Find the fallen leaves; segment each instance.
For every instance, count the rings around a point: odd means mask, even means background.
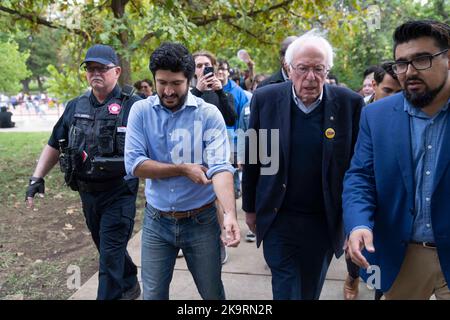
[[[76,206],[69,206],[71,207],[67,207],[66,211],[66,215],[71,215],[80,211],[79,210]]]
[[[76,230],[75,229],[70,223],[66,223],[65,226],[64,228],[63,226],[63,230],[70,231]]]

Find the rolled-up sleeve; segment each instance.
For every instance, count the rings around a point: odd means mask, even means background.
[[[235,170],[230,162],[230,147],[224,119],[216,108],[210,110],[205,126],[204,139],[205,143],[204,158],[208,168],[206,175],[210,179],[217,173],[227,171],[234,174]]]
[[[131,108],[128,120],[125,143],[125,152],[124,156],[125,160],[125,167],[127,174],[134,176],[135,169],[143,162],[150,159],[150,157],[146,143],[147,139],[144,130],[144,105],[145,101],[138,101]]]

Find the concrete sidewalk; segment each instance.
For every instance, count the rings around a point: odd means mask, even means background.
[[[239,209],[238,214],[239,224],[241,228],[241,242],[238,248],[228,248],[228,260],[222,269],[222,278],[224,285],[227,299],[234,300],[272,300],[270,271],[264,260],[262,248],[257,249],[255,243],[247,243],[244,238],[247,231],[243,212]],[[201,299],[198,293],[191,275],[188,269],[184,258],[178,258],[175,266],[175,270],[170,288],[170,300],[196,300]],[[346,275],[346,269],[345,260],[342,258],[338,260],[334,259],[329,269],[320,299],[327,300],[343,300],[343,286]],[[98,273],[96,273],[77,291],[68,299],[81,300],[95,300],[98,281]],[[140,253],[141,232],[138,232],[129,243],[128,249],[131,256],[138,267],[139,281],[141,264]],[[359,300],[373,300],[374,292],[367,289],[365,283],[360,283],[360,291]],[[236,206],[241,207],[240,199]],[[142,210],[137,213],[142,215]]]

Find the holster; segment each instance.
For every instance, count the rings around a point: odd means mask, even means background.
[[[78,191],[79,189],[77,184],[76,175],[77,170],[80,170],[82,165],[82,158],[80,153],[76,151],[66,147],[60,155],[59,160],[61,170],[64,174],[64,178],[66,185],[70,187],[74,191]]]

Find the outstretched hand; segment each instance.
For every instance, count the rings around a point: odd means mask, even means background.
[[[375,252],[375,249],[373,245],[373,234],[371,230],[365,229],[358,229],[350,233],[348,244],[348,252],[350,256],[352,261],[359,266],[366,269],[370,266],[366,258],[362,255],[362,251],[364,248],[371,253]]]
[[[236,247],[239,245],[240,241],[240,229],[236,219],[232,214],[225,214],[224,220],[225,238],[223,241],[224,245],[228,247]]]

